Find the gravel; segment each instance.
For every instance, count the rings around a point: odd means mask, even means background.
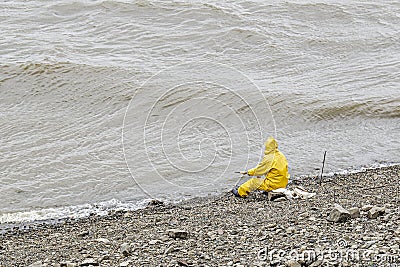
[[[0,266],[178,266],[326,266],[327,262],[335,266],[387,266],[391,263],[400,264],[399,249],[400,239],[399,186],[400,166],[393,166],[345,175],[336,175],[324,178],[322,185],[318,186],[318,179],[310,176],[289,186],[300,185],[310,192],[318,193],[315,197],[307,200],[280,201],[280,202],[268,201],[268,197],[260,192],[255,192],[245,199],[236,198],[228,192],[216,197],[194,199],[175,205],[159,203],[137,211],[128,211],[112,212],[106,216],[93,216],[78,220],[69,219],[55,224],[41,224],[26,229],[18,227],[3,234],[0,241]],[[336,203],[347,210],[358,211],[359,215],[340,223],[331,222],[327,220]],[[387,183],[387,187],[378,187]],[[333,259],[332,252],[336,253]]]

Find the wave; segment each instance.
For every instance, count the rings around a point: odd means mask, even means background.
[[[268,97],[274,116],[281,117],[290,120],[300,120],[302,119],[310,121],[338,120],[352,118],[374,118],[385,119],[400,118],[400,97],[392,95],[380,96],[371,97],[366,96],[356,99],[341,97],[343,98],[335,98],[335,96],[323,94],[316,95],[304,94],[288,94],[284,93],[278,94],[272,94]]]
[[[12,225],[28,223],[39,221],[47,221],[71,218],[75,219],[84,218],[94,214],[102,216],[107,214],[111,211],[128,210],[135,210],[143,208],[148,204],[150,200],[146,199],[137,202],[127,203],[122,203],[121,201],[114,199],[93,204],[85,204],[73,206],[60,207],[37,209],[27,211],[13,212],[0,214],[0,225]]]
[[[343,102],[325,103],[319,107],[315,107],[311,109],[312,118],[318,120],[322,120],[339,119],[359,117],[364,118],[400,118],[400,98],[396,98],[392,99],[374,99],[361,101]]]

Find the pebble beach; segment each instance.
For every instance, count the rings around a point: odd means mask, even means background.
[[[287,200],[283,198],[268,202],[268,197],[260,192],[253,192],[246,200],[235,197],[228,191],[216,197],[194,199],[177,204],[163,203],[155,200],[150,202],[146,208],[135,211],[116,211],[104,216],[92,216],[80,220],[66,219],[56,224],[40,223],[28,229],[14,228],[2,234],[0,244],[0,267],[19,266],[158,266],[400,266],[400,225],[399,193],[400,165],[374,169],[369,169],[362,172],[324,177],[321,184],[316,176],[293,181],[288,188],[300,186],[309,192],[317,193],[313,198]],[[342,209],[339,213],[336,222],[334,212],[339,204]]]

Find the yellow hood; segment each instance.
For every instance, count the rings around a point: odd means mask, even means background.
[[[272,137],[268,137],[267,141],[265,143],[265,150],[264,154],[269,154],[273,152],[277,151],[278,147],[278,144],[276,140]]]

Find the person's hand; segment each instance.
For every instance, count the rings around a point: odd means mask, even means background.
[[[241,172],[239,173],[244,175],[249,174],[245,171],[239,171]]]

